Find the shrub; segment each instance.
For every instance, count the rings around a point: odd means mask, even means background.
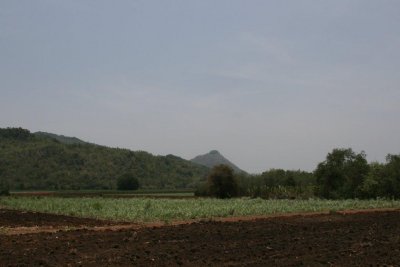
[[[5,195],[7,196],[10,195],[9,190],[8,184],[6,182],[2,181],[0,181],[0,196]]]
[[[139,187],[139,182],[137,178],[132,174],[131,173],[127,173],[118,178],[117,185],[117,189],[120,190],[137,190]]]
[[[195,190],[194,195],[200,197],[208,196],[209,195],[208,188],[208,184],[205,182],[202,182],[198,183]]]
[[[208,177],[208,190],[211,196],[214,196],[218,198],[229,198],[233,197],[237,195],[238,188],[233,173],[233,169],[226,165],[216,165],[211,171]]]
[[[0,138],[12,139],[21,140],[26,140],[32,137],[32,136],[29,130],[24,129],[20,128],[3,128],[1,129],[0,130]]]

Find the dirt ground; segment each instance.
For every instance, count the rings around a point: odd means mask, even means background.
[[[339,214],[300,215],[241,221],[208,221],[159,227],[134,226],[123,228],[104,222],[69,217],[35,213],[0,210],[0,266],[177,266],[181,265],[186,266],[400,266],[400,210]],[[36,233],[9,232],[13,229],[16,230],[22,227],[36,227]],[[40,232],[50,226],[61,230],[50,233]],[[104,227],[100,230],[92,227],[96,225]],[[85,229],[78,228],[86,224]],[[65,226],[71,227],[67,232]]]
[[[68,216],[50,214],[46,214],[35,212],[27,212],[12,210],[0,209],[0,227],[14,228],[23,227],[32,227],[36,226],[40,227],[44,226],[59,227],[68,227],[91,226],[116,225],[116,222],[101,221],[94,219],[80,218]]]

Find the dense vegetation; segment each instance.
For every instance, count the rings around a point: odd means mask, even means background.
[[[364,152],[357,154],[350,149],[335,149],[328,154],[325,161],[320,163],[315,171],[315,175],[317,180],[317,195],[321,197],[337,199],[338,198],[374,198],[378,197],[393,198],[400,198],[400,155],[388,155],[386,158],[386,163],[375,163],[367,164],[366,155]]]
[[[3,182],[0,178],[0,196],[5,195],[9,195],[9,188],[8,184],[4,181]]]
[[[327,155],[326,160],[318,164],[317,168],[313,173],[297,170],[292,170],[272,169],[259,175],[236,174],[235,179],[237,186],[237,196],[259,197],[269,199],[307,199],[311,198],[340,199],[348,199],[357,198],[361,199],[376,198],[400,198],[400,155],[388,155],[386,159],[386,163],[367,163],[365,152],[355,153],[351,148],[346,149],[335,149]],[[214,195],[208,184],[204,182],[197,187],[196,195],[201,196]]]
[[[58,141],[61,143],[70,144],[88,144],[88,142],[83,141],[75,137],[69,137],[62,135],[53,134],[53,133],[42,132],[38,131],[40,132],[35,132],[34,135],[41,137],[49,137]]]
[[[245,197],[272,199],[308,199],[316,196],[314,191],[316,186],[315,178],[313,173],[297,170],[269,169],[271,170],[266,171],[261,174],[252,175],[243,173],[238,173],[234,174],[236,196]],[[204,180],[199,183],[195,192],[196,196],[215,196],[210,183],[209,180]]]
[[[233,169],[226,165],[221,164],[214,167],[211,171],[207,179],[207,184],[209,195],[220,198],[229,198],[237,196],[238,187],[233,173]]]
[[[323,200],[319,199],[301,200],[264,200],[259,198],[253,199],[245,198],[223,199],[206,198],[194,199],[160,199],[138,198],[131,199],[121,198],[85,198],[27,197],[2,197],[0,200],[0,206],[2,206],[14,209],[36,211],[86,217],[100,218],[121,221],[165,221],[195,219],[219,217],[242,216],[267,215],[281,213],[286,213],[334,211],[356,209],[389,208],[400,208],[400,201],[384,200]]]
[[[243,196],[279,199],[284,198],[295,199],[306,199],[318,197],[329,199],[372,198],[400,198],[400,155],[388,155],[385,163],[368,163],[364,152],[356,153],[351,149],[335,149],[327,155],[326,159],[318,165],[313,173],[299,170],[292,170],[272,169],[256,175],[251,175],[241,172],[234,172],[235,193],[228,188],[216,189],[207,178],[208,168],[172,155],[164,156],[154,156],[146,152],[140,151],[135,152],[126,149],[110,148],[84,142],[79,139],[45,133],[32,134],[27,130],[19,128],[0,129],[0,190],[1,194],[7,194],[9,190],[65,190],[88,189],[118,189],[118,179],[127,173],[132,174],[139,183],[141,188],[168,189],[197,188],[196,194],[200,196],[215,196],[220,197]],[[210,154],[219,154],[216,150]],[[231,192],[226,194],[220,192]]]
[[[238,194],[242,196],[259,197],[267,199],[307,199],[315,197],[314,193],[316,182],[313,173],[297,170],[270,169],[258,175],[240,175],[236,176],[238,187]]]
[[[87,143],[67,144],[45,135],[38,135],[32,134],[27,130],[19,128],[0,129],[0,182],[7,185],[11,190],[61,190],[84,189],[117,189],[117,179],[126,173],[133,173],[138,180],[142,188],[187,188],[194,187],[198,180],[207,175],[208,169],[202,166],[172,155],[162,156],[154,156],[144,151],[131,151],[126,149],[112,148]]]
[[[139,187],[139,183],[138,179],[133,175],[135,174],[127,173],[118,178],[117,183],[117,189],[120,190],[137,190]]]

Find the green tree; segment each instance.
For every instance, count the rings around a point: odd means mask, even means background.
[[[362,190],[363,197],[368,198],[384,197],[385,198],[400,198],[400,155],[393,155],[389,154],[386,158],[386,164],[378,163],[370,163],[370,171],[362,186]]]
[[[382,179],[384,176],[385,164],[380,163],[376,162],[372,162],[374,163],[371,163],[369,168],[369,172],[363,183],[361,187],[361,196],[364,198],[375,198],[380,196],[383,197],[384,195],[381,189],[382,187]]]
[[[210,173],[208,177],[208,188],[210,195],[220,198],[230,198],[236,196],[238,191],[236,182],[233,173],[233,169],[226,165],[218,165],[213,168]]]
[[[17,140],[26,140],[32,137],[32,136],[29,130],[24,129],[20,128],[0,128],[0,138],[14,139]]]
[[[139,187],[139,182],[137,178],[132,174],[131,173],[127,173],[118,178],[117,185],[118,190],[137,190]]]
[[[327,155],[326,160],[323,162],[319,163],[315,173],[317,184],[317,193],[320,197],[337,199],[335,198],[354,198],[361,195],[361,187],[369,172],[369,166],[366,159],[366,154],[363,152],[357,154],[350,148],[346,149],[335,149]]]
[[[286,178],[286,174],[285,170],[281,169],[270,169],[270,170],[263,172],[261,175],[263,178],[265,182],[265,185],[269,187],[273,187],[281,185],[283,185]]]
[[[381,196],[393,198],[400,198],[400,155],[393,155],[389,154],[386,158],[386,164],[383,170],[382,176],[379,180],[380,185],[379,187],[379,191],[378,195]]]
[[[295,187],[296,186],[296,182],[293,175],[294,174],[288,173],[286,178],[284,182],[284,185],[287,186]]]
[[[4,195],[8,195],[10,194],[9,192],[9,188],[8,184],[5,180],[0,178],[0,196]]]

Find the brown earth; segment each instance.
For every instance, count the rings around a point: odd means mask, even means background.
[[[22,221],[17,217],[30,215],[6,210],[0,210],[0,252],[0,266],[176,266],[180,265],[187,266],[400,266],[400,210],[353,213],[345,213],[302,215],[266,218],[254,220],[222,222],[218,221],[208,221],[159,227],[123,228],[112,226],[101,231],[95,231],[89,228],[49,233],[21,234],[7,234],[11,221],[7,219],[10,213],[16,221]],[[37,220],[41,222],[41,227],[52,226],[58,220],[52,215],[35,213]],[[34,221],[25,218],[27,225],[35,225]],[[75,218],[63,218],[72,222]],[[88,220],[86,225],[91,225],[92,220]],[[97,224],[105,226],[103,221]],[[83,225],[81,221],[76,225]]]
[[[95,226],[112,225],[116,224],[116,222],[97,220],[95,219],[81,218],[69,216],[51,214],[47,214],[36,212],[29,212],[13,210],[4,209],[0,209],[0,227],[14,228],[21,227],[35,227],[50,226],[55,228],[58,227],[68,227],[91,226]]]

